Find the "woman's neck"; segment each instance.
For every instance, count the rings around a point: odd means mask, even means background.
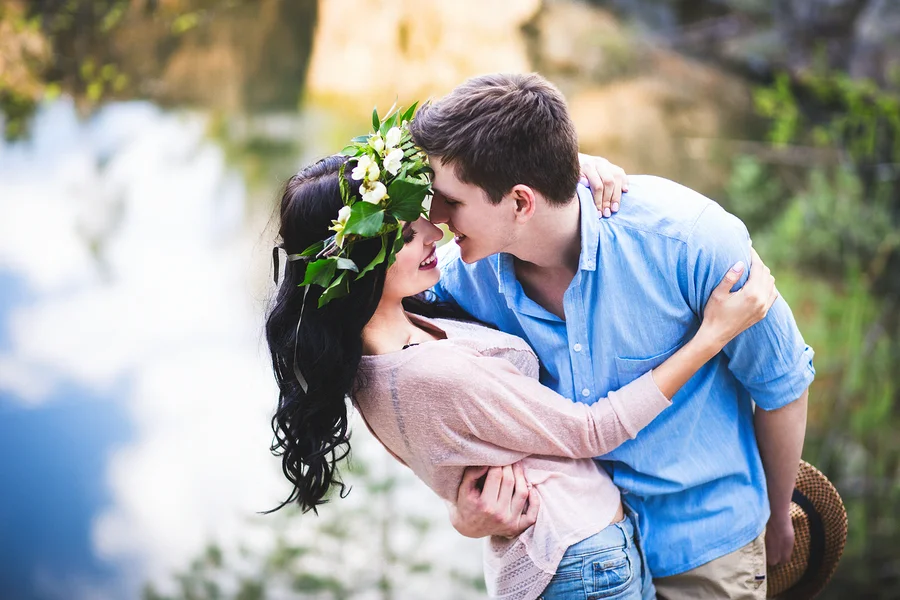
[[[375,312],[363,329],[362,333],[363,353],[367,355],[373,355],[384,354],[401,350],[408,344],[419,343],[439,339],[436,335],[420,327],[411,321],[404,309],[401,301],[382,299]]]

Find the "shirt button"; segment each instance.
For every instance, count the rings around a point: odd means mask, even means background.
[[[584,388],[581,393],[582,393],[582,396],[586,397],[590,396],[591,391],[587,388]]]
[[[581,344],[577,343],[573,346],[573,350],[576,352],[580,352],[582,349],[582,348]]]

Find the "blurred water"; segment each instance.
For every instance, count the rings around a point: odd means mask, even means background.
[[[173,573],[184,570],[210,541],[227,551],[242,547],[264,553],[281,534],[302,543],[323,544],[319,524],[356,522],[338,545],[346,586],[359,588],[355,598],[379,597],[378,578],[393,571],[402,597],[467,598],[480,572],[478,542],[461,538],[450,529],[442,503],[382,451],[360,425],[353,438],[354,460],[363,472],[348,474],[352,495],[325,509],[326,522],[309,515],[289,523],[255,514],[272,507],[288,492],[277,461],[269,455],[269,419],[277,394],[261,335],[266,298],[271,291],[269,255],[273,234],[264,230],[279,181],[259,193],[267,200],[253,209],[243,175],[228,165],[221,141],[213,142],[207,115],[168,111],[140,102],[110,104],[84,121],[65,99],[42,107],[30,141],[0,146],[0,454],[0,590],[0,600],[136,598],[147,581],[162,591],[171,590]],[[378,558],[391,555],[401,563],[437,563],[464,582],[437,595],[428,589],[430,573],[410,579]],[[384,489],[385,483],[398,486],[389,495],[366,488]]]
[[[82,123],[69,102],[61,101],[42,108],[31,141],[0,146],[0,447],[0,477],[6,492],[0,496],[0,588],[3,598],[60,597],[129,597],[145,578],[162,578],[186,563],[208,539],[237,539],[247,515],[271,507],[281,490],[276,461],[268,455],[268,417],[275,394],[269,367],[259,347],[262,313],[253,291],[252,253],[261,233],[244,227],[244,181],[227,167],[220,149],[205,138],[205,118],[190,114],[168,114],[144,102],[110,105]]]

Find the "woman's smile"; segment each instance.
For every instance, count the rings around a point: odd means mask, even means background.
[[[428,270],[433,269],[437,265],[436,248],[435,246],[432,246],[431,251],[424,261],[422,261],[419,266],[419,270]]]

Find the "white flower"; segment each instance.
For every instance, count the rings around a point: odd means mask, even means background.
[[[373,162],[367,154],[365,154],[356,159],[357,165],[351,173],[351,177],[355,180],[364,180],[369,167]]]
[[[374,204],[378,204],[383,199],[387,196],[387,189],[383,183],[377,181],[373,182],[367,182],[362,185],[359,190],[362,196],[363,201]]]
[[[329,229],[335,232],[335,241],[338,247],[343,247],[344,235],[344,230],[347,222],[351,214],[351,206],[343,206],[339,211],[337,220],[332,220],[332,225]]]
[[[394,127],[387,132],[386,137],[386,142],[387,148],[394,148],[399,145],[402,136],[400,128]]]
[[[355,180],[377,181],[380,175],[380,169],[376,161],[373,161],[369,155],[366,154],[356,159],[358,164],[351,173],[351,177]]]
[[[369,138],[368,144],[380,154],[382,154],[385,147],[385,142],[379,133]],[[390,140],[390,132],[388,135],[388,140]]]
[[[384,168],[393,175],[396,176],[401,167],[401,162],[404,156],[403,150],[395,148],[387,155],[384,161]]]

